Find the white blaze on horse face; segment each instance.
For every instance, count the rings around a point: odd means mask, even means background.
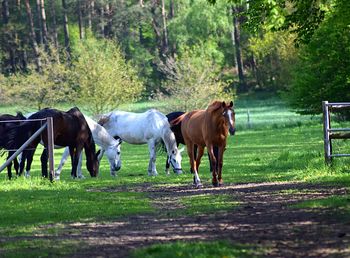
[[[229,131],[232,136],[235,132],[235,116],[234,112],[230,109],[229,109],[224,113],[229,124]]]

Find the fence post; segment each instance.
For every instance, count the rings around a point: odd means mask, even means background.
[[[249,130],[251,127],[250,115],[250,111],[248,108],[247,113],[247,126]]]
[[[54,172],[55,174],[54,167],[54,146],[53,127],[53,118],[51,117],[47,117],[47,123],[48,147],[49,168],[49,173],[50,181],[52,182],[54,178]]]
[[[329,132],[330,127],[329,114],[328,101],[322,101],[323,117],[323,123],[324,139],[325,161],[328,166],[331,162],[331,150]]]

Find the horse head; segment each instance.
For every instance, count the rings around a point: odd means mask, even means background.
[[[181,153],[183,150],[182,151],[177,149],[177,147],[171,151],[168,155],[168,159],[171,166],[172,166],[175,173],[180,174],[182,173],[181,163],[182,159]]]
[[[85,143],[84,146],[86,157],[86,166],[89,172],[91,177],[95,177],[98,175],[99,171],[99,165],[98,158],[99,152],[96,153],[95,148],[95,144],[93,140],[92,139],[92,143]]]
[[[122,141],[119,137],[118,139],[114,140],[117,142],[112,146],[108,147],[106,150],[106,155],[109,161],[110,165],[110,171],[112,176],[115,176],[117,171],[119,171],[121,167],[121,156],[120,158],[121,151],[120,149]]]
[[[227,105],[223,100],[222,105],[223,109],[223,116],[225,117],[226,123],[227,123],[229,127],[229,131],[230,135],[234,135],[235,133],[235,113],[233,107],[233,103],[232,101]]]

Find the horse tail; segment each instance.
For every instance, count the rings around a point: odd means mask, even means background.
[[[177,125],[182,122],[187,113],[185,113],[183,114],[169,122],[171,127],[175,126],[176,125]]]

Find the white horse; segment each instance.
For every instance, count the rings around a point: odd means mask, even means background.
[[[86,121],[92,133],[94,141],[97,145],[101,147],[101,152],[105,152],[109,162],[110,166],[110,175],[115,176],[117,171],[121,168],[120,150],[120,146],[122,141],[120,139],[116,139],[111,136],[104,127],[100,125],[89,117],[84,115]],[[62,156],[60,164],[55,172],[55,176],[56,180],[59,180],[62,169],[69,155],[69,148],[65,148],[65,150]],[[85,178],[82,174],[81,168],[82,164],[82,154],[80,157],[77,169],[77,174],[78,178]],[[102,158],[101,153],[99,156],[99,160]]]
[[[181,155],[179,150],[178,150],[174,134],[171,130],[167,117],[158,111],[153,109],[151,109],[143,113],[136,113],[121,111],[114,111],[102,116],[98,123],[107,129],[110,134],[115,137],[118,136],[124,141],[131,144],[148,144],[150,157],[148,169],[148,175],[152,175],[156,176],[158,174],[156,168],[156,145],[163,141],[166,147],[169,160],[175,172],[178,174],[182,174],[181,161]]]

